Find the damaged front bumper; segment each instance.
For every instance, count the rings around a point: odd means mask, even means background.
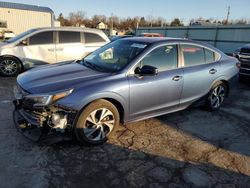
[[[13,103],[15,107],[13,114],[13,119],[16,127],[18,131],[22,133],[27,138],[34,141],[38,141],[46,138],[46,136],[52,137],[56,135],[62,135],[63,132],[65,136],[71,135],[71,133],[77,112],[75,110],[64,107],[57,105],[53,105],[45,107],[39,108],[32,108],[30,105],[24,104],[22,100],[14,100]]]

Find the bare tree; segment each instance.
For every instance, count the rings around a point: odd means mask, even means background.
[[[102,22],[106,24],[107,22],[107,17],[104,15],[95,15],[93,16],[92,17],[92,26],[95,27],[96,27],[98,23]]]
[[[78,11],[74,13],[74,12],[69,13],[69,20],[72,25],[77,26],[85,25],[86,23],[87,18],[86,17],[86,12],[82,11]]]
[[[62,27],[63,26],[71,26],[71,24],[68,19],[64,18],[63,14],[61,13],[60,13],[57,19],[60,23]]]
[[[236,21],[235,19],[234,24],[242,25],[246,25],[247,24],[247,20],[243,18],[237,20]]]

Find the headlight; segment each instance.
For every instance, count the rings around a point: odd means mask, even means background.
[[[69,90],[58,93],[52,95],[46,94],[37,94],[39,95],[34,94],[28,95],[24,97],[24,101],[29,102],[27,103],[32,103],[34,107],[37,107],[46,106],[54,102],[67,96],[73,92],[73,89],[72,89],[70,90]]]

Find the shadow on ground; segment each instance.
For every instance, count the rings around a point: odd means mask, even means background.
[[[151,154],[138,150],[127,148],[121,144],[120,145],[108,143],[97,147],[85,147],[79,146],[74,142],[67,142],[55,144],[50,146],[44,145],[45,146],[35,144],[16,136],[16,141],[9,145],[13,147],[1,154],[2,158],[5,162],[1,168],[1,173],[0,180],[5,187],[36,187],[58,187],[63,185],[63,187],[189,187],[193,186],[200,187],[236,187],[246,187],[250,182],[250,177],[246,175],[227,169],[220,168],[211,164],[202,162],[196,163],[184,161],[180,158],[174,159]],[[165,150],[164,146],[159,146],[160,151]]]
[[[10,102],[12,98],[11,92],[14,79],[10,81],[6,79],[0,83],[0,100],[5,102],[0,102],[0,157],[0,178],[1,186],[6,187],[76,187],[188,187],[247,187],[250,183],[250,146],[249,103],[250,91],[248,85],[241,84],[224,106],[220,112],[208,112],[195,107],[184,111],[126,125],[119,127],[106,144],[96,147],[86,147],[80,146],[74,141],[60,143],[49,145],[34,143],[26,139],[16,131],[12,122],[12,107]]]

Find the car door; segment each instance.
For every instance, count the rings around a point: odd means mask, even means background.
[[[158,68],[158,74],[154,76],[145,76],[141,77],[135,74],[132,74],[128,76],[130,88],[130,111],[131,119],[135,119],[142,116],[149,115],[157,115],[163,112],[170,111],[178,106],[182,88],[183,82],[182,76],[183,74],[182,69],[178,67],[178,60],[177,45],[173,44],[174,45],[167,45],[159,46],[147,54],[143,58],[135,67],[141,67],[145,65],[149,65]]]
[[[58,31],[57,33],[58,39],[56,45],[56,54],[57,62],[82,59],[83,54],[84,50],[84,45],[81,32],[77,31]]]
[[[53,31],[43,31],[38,33],[37,33],[29,37],[25,40],[28,43],[25,45],[21,44],[16,47],[19,49],[17,49],[20,53],[22,60],[25,61],[26,66],[31,67],[38,65],[46,64],[51,63],[56,63],[55,46],[54,39],[54,35]]]
[[[215,52],[204,47],[190,44],[181,44],[180,47],[182,56],[183,64],[184,81],[183,90],[181,97],[180,104],[188,104],[193,102],[199,99],[207,94],[211,88],[213,83],[219,75],[220,68],[220,64],[216,60],[218,57]]]

